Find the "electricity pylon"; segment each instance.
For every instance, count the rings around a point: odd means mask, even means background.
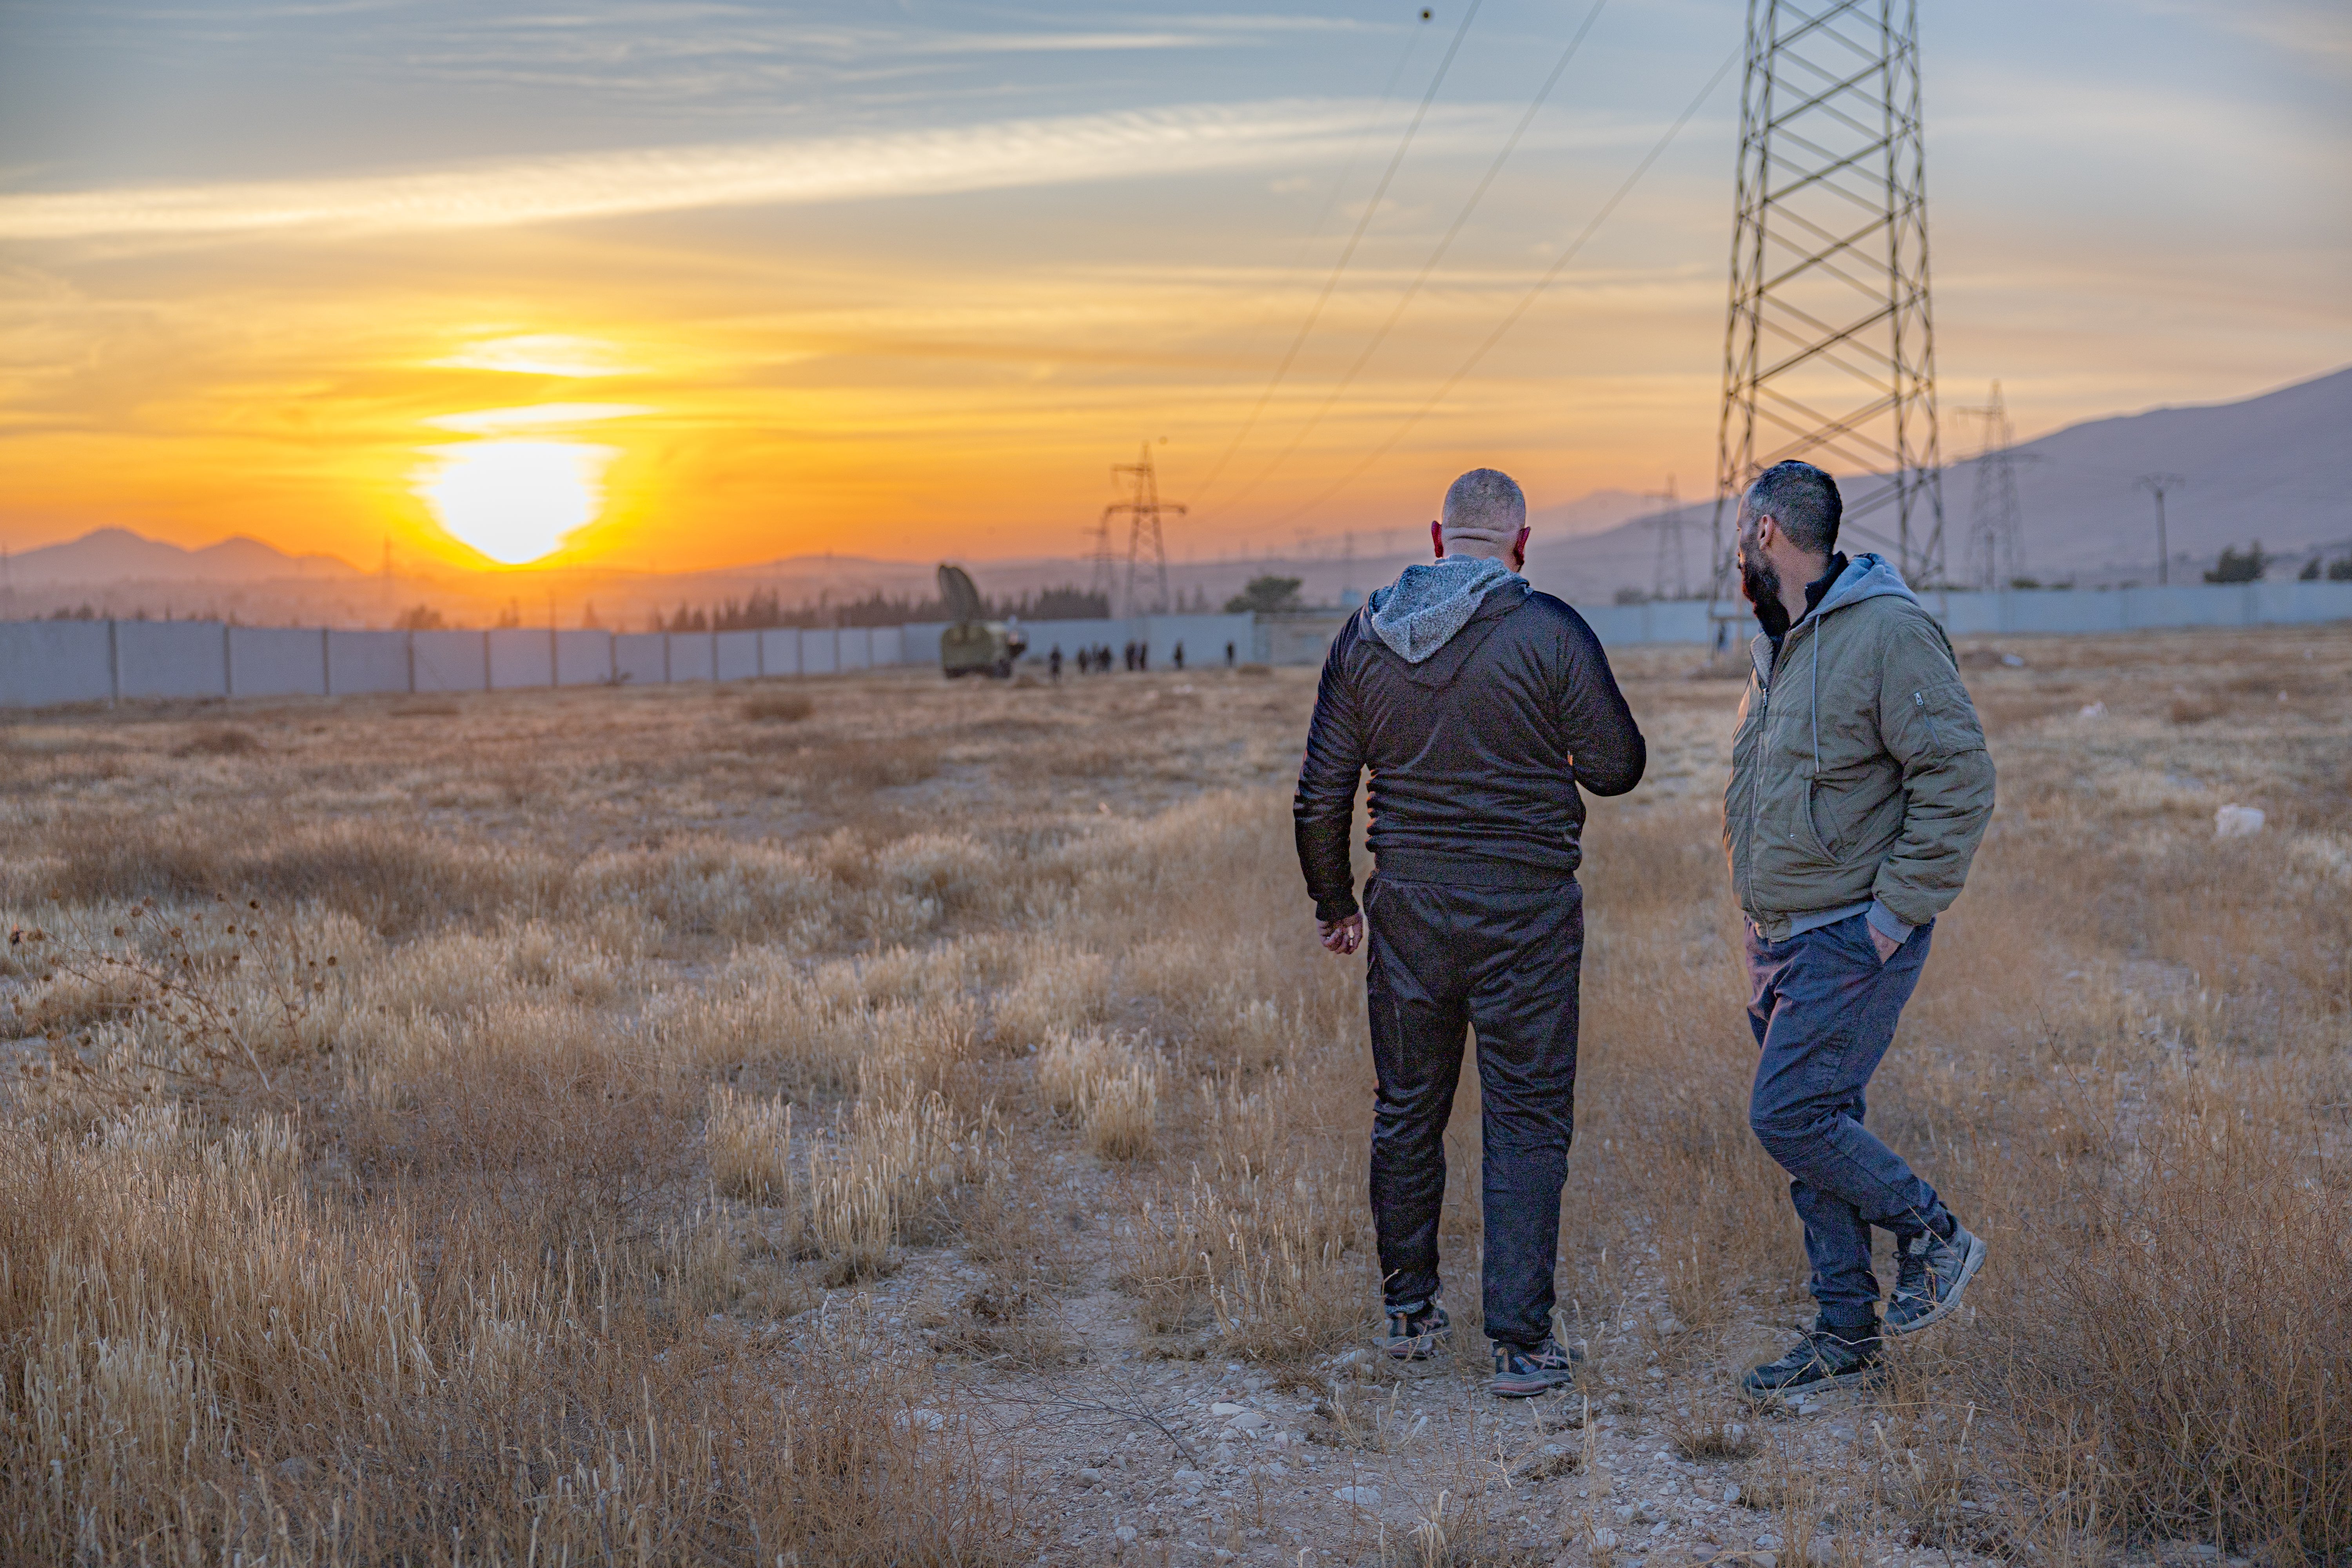
[[[1752,476],[1780,461],[1799,458],[1853,477],[1843,514],[1853,533],[1890,550],[1914,584],[1942,580],[1944,546],[1915,0],[1749,0],[1714,528],[1714,585],[1725,590],[1733,556],[1725,526]]]
[[[1984,589],[1997,589],[2021,576],[2023,571],[2022,519],[2016,478],[2013,430],[2006,412],[2000,382],[1994,381],[1987,405],[1957,410],[1983,420],[1983,436],[1976,463],[1966,566]]]
[[[1130,616],[1139,613],[1135,578],[1148,542],[1150,553],[1157,577],[1157,596],[1152,613],[1168,614],[1171,604],[1164,537],[1160,521],[1163,513],[1186,514],[1184,505],[1159,500],[1150,442],[1143,443],[1138,464],[1113,466],[1114,477],[1131,479],[1135,489],[1131,499],[1105,507],[1099,528],[1098,563],[1107,563],[1109,530],[1113,517],[1124,511],[1130,520],[1126,574],[1125,613]]]
[[[1658,538],[1654,567],[1653,598],[1688,598],[1687,565],[1682,532],[1686,521],[1681,510],[1675,479],[1670,474],[1663,491],[1644,493],[1643,500],[1664,503],[1664,510],[1645,521],[1643,526],[1657,532]],[[1673,595],[1669,595],[1667,589],[1669,557],[1672,561]]]

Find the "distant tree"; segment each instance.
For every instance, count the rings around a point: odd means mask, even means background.
[[[593,600],[587,600],[583,605],[581,626],[584,629],[602,629],[602,625]]]
[[[1032,594],[1024,593],[1009,609],[1010,613],[1024,618],[1045,620],[1108,618],[1110,611],[1108,595],[1071,584],[1042,588]]]
[[[499,629],[510,629],[520,627],[522,622],[518,598],[510,597],[508,605],[499,611],[493,626]]]
[[[2344,558],[2328,563],[2326,572],[2326,580],[2334,582],[2352,582],[2352,554]]]
[[[2257,539],[2247,552],[2241,552],[2231,547],[2224,546],[2215,568],[2204,573],[2204,581],[2209,584],[2236,584],[2255,582],[2262,578],[2267,560]]]
[[[2297,581],[2320,581],[2322,567],[2321,558],[2315,555],[2305,563],[2297,574]]]
[[[2009,580],[2008,585],[2011,590],[2030,591],[2042,589],[2042,584],[2039,579],[2032,576],[2016,576]]]
[[[1615,590],[1612,602],[1619,605],[1638,605],[1648,602],[1650,595],[1637,586],[1622,586]]]
[[[403,612],[393,623],[394,628],[411,631],[446,629],[446,624],[440,612],[423,604],[419,604]]]
[[[1228,614],[1281,612],[1301,608],[1299,592],[1303,579],[1274,575],[1261,575],[1251,580],[1241,593],[1227,601],[1225,610]]]

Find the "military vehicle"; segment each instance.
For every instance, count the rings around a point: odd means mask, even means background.
[[[940,636],[940,658],[943,673],[950,679],[975,674],[1008,679],[1015,662],[1026,649],[1028,639],[1016,623],[987,620],[984,605],[969,574],[959,566],[942,563],[936,573],[940,594],[953,621]]]

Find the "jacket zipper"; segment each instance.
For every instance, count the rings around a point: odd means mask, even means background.
[[[1931,742],[1937,750],[1941,750],[1940,735],[1931,712],[1926,708],[1923,692],[1914,691],[1914,702],[1927,728]]]

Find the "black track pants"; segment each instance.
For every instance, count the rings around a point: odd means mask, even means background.
[[[1581,888],[1569,878],[1539,888],[1462,888],[1375,878],[1366,886],[1370,1029],[1378,1084],[1370,1165],[1370,1196],[1389,1307],[1411,1307],[1433,1299],[1438,1287],[1438,1231],[1445,1179],[1444,1145],[1468,1025],[1476,1028],[1483,1110],[1484,1315],[1488,1336],[1526,1349],[1540,1344],[1549,1331],[1561,1194],[1572,1130],[1582,925]]]

